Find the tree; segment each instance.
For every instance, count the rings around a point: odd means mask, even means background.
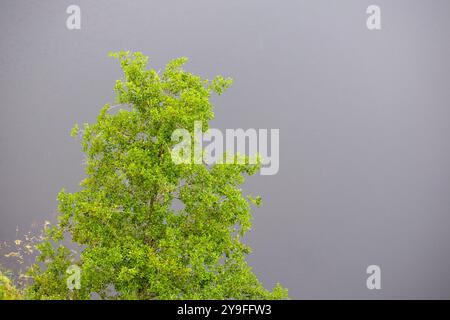
[[[194,122],[201,121],[205,132],[208,128],[208,123],[214,116],[210,97],[212,93],[221,94],[231,85],[231,80],[218,76],[210,81],[185,71],[182,67],[188,59],[180,58],[171,61],[161,73],[147,69],[148,58],[141,53],[119,52],[110,55],[119,60],[124,74],[123,80],[117,80],[115,87],[119,111],[106,104],[101,110],[95,124],[84,124],[82,131],[76,124],[72,131],[72,135],[81,137],[83,150],[86,154],[86,178],[80,183],[82,190],[71,194],[63,190],[58,194],[58,224],[48,229],[46,240],[39,245],[40,254],[39,261],[29,270],[35,281],[27,291],[30,298],[88,299],[93,292],[106,299],[287,299],[287,291],[278,284],[272,292],[265,290],[244,259],[251,249],[240,240],[251,227],[251,203],[259,204],[259,198],[245,197],[238,187],[244,180],[244,175],[254,174],[259,168],[259,164],[217,164],[210,166],[203,164],[175,164],[170,151],[177,142],[172,139],[173,130],[183,128],[193,132]],[[68,291],[66,284],[66,269],[74,263],[82,269],[81,290]],[[78,258],[64,243],[67,234],[83,250]]]

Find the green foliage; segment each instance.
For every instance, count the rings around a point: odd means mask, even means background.
[[[208,123],[214,116],[210,99],[211,93],[222,94],[231,84],[231,80],[219,76],[210,81],[187,72],[182,68],[188,59],[180,58],[171,61],[161,73],[147,69],[148,58],[141,53],[119,52],[110,55],[119,60],[124,73],[123,79],[116,82],[117,103],[123,108],[113,112],[108,104],[101,109],[96,124],[85,124],[81,130],[76,124],[71,135],[82,137],[82,149],[87,154],[86,177],[81,183],[82,190],[73,194],[62,190],[58,195],[60,215],[58,225],[48,229],[46,240],[39,246],[41,263],[35,264],[29,271],[35,282],[27,292],[29,298],[42,299],[89,299],[94,292],[107,299],[287,299],[287,290],[277,285],[271,293],[262,286],[247,264],[244,257],[252,250],[240,240],[251,227],[251,203],[260,205],[261,199],[244,196],[239,186],[244,182],[244,175],[254,174],[260,165],[239,164],[223,165],[175,164],[171,158],[171,149],[177,142],[171,139],[172,132],[179,127],[193,132],[194,121],[201,121],[205,132],[208,128]],[[67,289],[65,271],[70,264],[77,264],[82,270],[81,289],[73,292]],[[70,234],[71,240],[84,249],[78,258],[62,244],[65,236]]]
[[[5,274],[0,271],[0,300],[14,300],[21,299],[21,295],[18,289],[16,289],[16,288],[12,282]]]

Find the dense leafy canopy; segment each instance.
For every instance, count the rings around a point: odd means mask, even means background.
[[[260,165],[240,164],[215,165],[195,164],[175,164],[171,157],[171,149],[178,141],[172,141],[172,133],[179,127],[193,132],[194,122],[200,120],[205,131],[214,115],[210,99],[212,93],[221,94],[230,86],[231,80],[219,76],[210,81],[189,73],[182,68],[187,58],[179,58],[170,62],[162,72],[147,69],[148,58],[140,53],[120,52],[111,55],[120,61],[125,76],[115,84],[118,109],[105,105],[101,110],[96,123],[73,128],[72,135],[81,137],[83,150],[86,154],[86,177],[81,183],[81,190],[72,194],[62,190],[58,196],[60,213],[57,225],[48,229],[47,239],[39,245],[40,261],[29,270],[35,281],[27,293],[28,297],[39,299],[88,299],[95,293],[106,299],[287,299],[287,290],[277,285],[271,293],[263,287],[244,260],[251,249],[240,240],[251,227],[251,203],[259,204],[259,199],[244,196],[239,186],[244,180],[244,175],[255,174]],[[74,263],[82,269],[81,289],[70,291],[66,284],[66,269]],[[68,235],[82,249],[79,257],[64,244]]]

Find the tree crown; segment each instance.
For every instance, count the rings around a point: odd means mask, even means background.
[[[223,165],[174,164],[170,150],[177,142],[172,140],[172,134],[178,127],[193,131],[194,121],[201,121],[204,130],[208,130],[208,123],[214,116],[210,97],[212,93],[221,94],[231,85],[231,79],[218,76],[210,81],[183,70],[186,58],[173,59],[161,73],[147,67],[148,58],[140,53],[120,52],[111,54],[120,61],[124,78],[115,82],[118,110],[107,104],[101,110],[94,124],[85,124],[81,130],[77,124],[72,130],[72,135],[81,137],[83,150],[86,154],[86,177],[80,184],[82,190],[70,194],[63,189],[58,195],[59,223],[48,230],[48,239],[39,245],[41,264],[35,264],[30,271],[35,283],[29,288],[29,295],[38,298],[70,298],[85,299],[96,293],[103,298],[138,299],[267,299],[287,298],[287,290],[277,285],[271,293],[262,286],[245,261],[250,248],[240,240],[251,227],[251,203],[259,204],[259,198],[246,197],[238,186],[244,182],[244,175],[254,174],[260,166],[236,163]],[[81,289],[73,292],[67,289],[65,271],[73,263],[82,268]],[[82,250],[78,257],[63,244],[67,234]]]

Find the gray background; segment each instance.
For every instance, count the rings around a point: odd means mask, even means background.
[[[151,56],[151,67],[160,68],[171,58],[185,56],[191,58],[187,68],[206,77],[221,74],[235,78],[233,89],[216,101],[216,117],[212,126],[219,128],[280,128],[280,172],[274,176],[254,176],[247,181],[246,190],[263,195],[263,206],[255,211],[254,227],[247,240],[254,250],[248,260],[267,288],[278,281],[289,288],[292,298],[370,298],[450,298],[450,171],[449,46],[450,4],[449,0],[260,1],[109,1],[34,1],[0,0],[0,241],[14,239],[16,225],[27,231],[32,223],[55,218],[56,193],[63,187],[74,192],[83,176],[82,155],[79,143],[68,135],[74,122],[93,122],[102,104],[113,101],[113,84],[121,74],[118,62],[106,57],[109,51],[129,49]],[[73,3],[82,7],[82,25],[80,31],[68,31],[65,26],[67,6]],[[369,31],[366,27],[366,7],[377,3],[382,9],[382,31]],[[366,267],[372,263],[382,267],[382,290],[366,289]]]

